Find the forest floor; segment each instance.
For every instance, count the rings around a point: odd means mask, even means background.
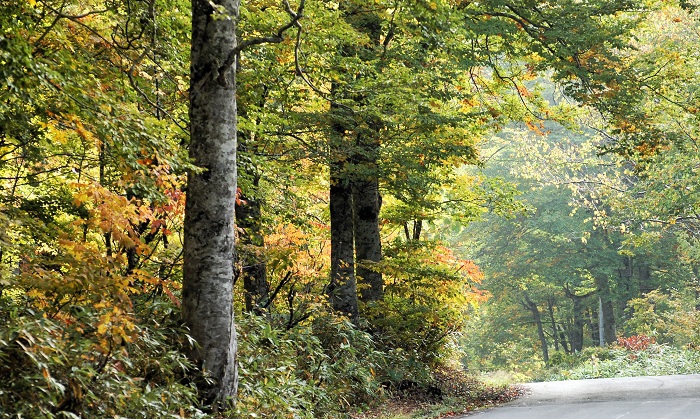
[[[460,395],[436,397],[432,389],[422,389],[418,388],[400,392],[390,397],[381,405],[359,414],[352,415],[352,419],[428,419],[447,418],[460,415],[483,408],[491,407],[512,401],[524,394],[524,389],[517,386],[508,386],[490,387],[474,381],[469,388],[461,388]]]

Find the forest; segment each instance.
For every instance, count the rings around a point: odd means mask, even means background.
[[[700,1],[686,0],[2,0],[0,10],[0,418],[435,418],[501,403],[518,396],[517,382],[640,375],[700,373]]]

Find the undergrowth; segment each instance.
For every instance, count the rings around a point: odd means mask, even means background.
[[[653,339],[642,336],[634,336],[630,338],[620,338],[616,344],[606,348],[586,348],[579,356],[568,356],[560,357],[555,365],[540,378],[544,380],[563,380],[644,376],[651,376],[700,373],[700,351],[689,347],[681,348],[665,344],[654,343]]]
[[[392,389],[390,396],[383,404],[360,414],[352,415],[353,419],[385,418],[398,419],[427,419],[447,417],[472,411],[484,407],[509,402],[522,395],[522,391],[519,387],[508,384],[489,385],[460,369],[445,367],[441,367],[433,371],[431,380],[426,384],[404,382],[401,388]]]

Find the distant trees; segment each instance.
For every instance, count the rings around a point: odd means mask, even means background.
[[[620,70],[605,83],[607,87],[597,94],[595,88],[570,90],[570,94],[601,113],[578,114],[585,132],[575,133],[547,123],[545,135],[514,134],[519,151],[503,158],[519,160],[518,176],[524,177],[539,192],[525,191],[525,199],[538,209],[525,222],[496,221],[489,230],[498,237],[506,238],[498,254],[505,254],[518,269],[502,270],[502,262],[486,252],[483,261],[487,277],[495,281],[488,285],[499,295],[510,285],[510,293],[526,292],[532,302],[540,292],[539,309],[553,314],[547,338],[549,348],[562,345],[567,352],[579,350],[586,344],[610,343],[620,334],[633,332],[627,320],[636,314],[634,301],[653,290],[669,291],[696,285],[695,266],[697,262],[696,218],[691,209],[695,204],[693,192],[697,179],[691,167],[697,166],[694,155],[697,120],[691,110],[692,87],[697,83],[685,72],[696,65],[691,61],[677,61],[685,52],[696,48],[695,35],[687,31],[688,25],[697,25],[697,13],[672,4],[659,4],[642,19],[634,31],[634,47],[615,51],[608,62]],[[512,244],[515,237],[532,237],[531,251]],[[550,279],[557,277],[565,278],[570,283],[558,291]],[[481,250],[487,252],[500,242],[493,238],[482,242]],[[553,240],[557,231],[568,223],[569,236]],[[545,204],[538,199],[557,195],[565,200]],[[527,304],[523,313],[531,313],[530,320],[536,319],[531,305]],[[553,217],[544,208],[560,208],[558,216]],[[541,240],[552,241],[542,251]],[[530,328],[532,336],[539,336],[536,328]],[[563,250],[570,246],[580,250],[569,252]],[[557,327],[571,332],[557,334]],[[522,246],[529,240],[518,239]]]

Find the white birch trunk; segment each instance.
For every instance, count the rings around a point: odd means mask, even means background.
[[[191,355],[194,360],[215,383],[201,385],[205,401],[221,403],[236,397],[237,383],[236,353],[237,347],[233,315],[234,243],[234,208],[237,176],[236,169],[236,128],[235,65],[228,68],[221,68],[224,60],[237,45],[235,20],[238,14],[240,0],[192,0],[192,30],[190,105],[191,139],[189,152],[194,164],[204,170],[200,173],[191,173],[188,180],[184,232],[184,266],[182,316],[199,346]],[[215,12],[211,4],[216,4],[218,8]]]

